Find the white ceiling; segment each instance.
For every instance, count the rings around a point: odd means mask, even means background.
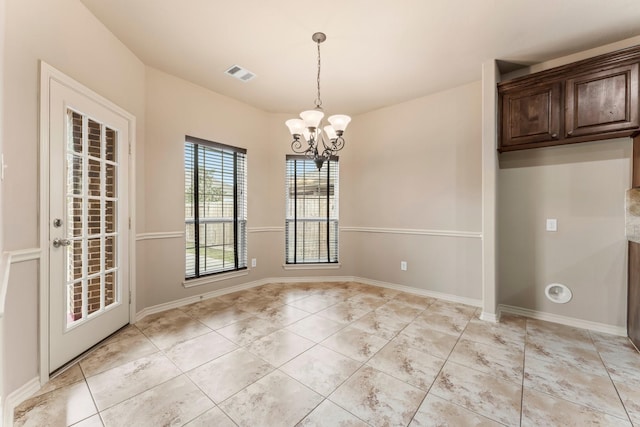
[[[310,36],[317,31],[325,32],[328,40],[322,44],[322,99],[326,113],[358,114],[480,79],[482,62],[494,58],[514,62],[531,64],[627,38],[640,34],[640,0],[326,0],[313,2],[306,0],[81,0],[104,24],[146,64],[269,112],[294,112],[312,108],[316,93],[316,47]],[[257,74],[256,78],[246,84],[223,73],[235,63]]]

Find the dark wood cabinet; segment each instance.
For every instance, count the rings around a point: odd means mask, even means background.
[[[640,134],[640,45],[508,81],[498,83],[499,132],[498,147],[499,152],[630,136]]]
[[[561,83],[553,83],[530,89],[507,92],[502,95],[502,146],[509,146],[550,141],[556,140],[560,134],[561,98]]]
[[[635,129],[639,128],[638,104],[639,88],[638,83],[639,73],[639,67],[637,63],[607,70],[595,72],[572,78],[566,80],[565,122],[566,128],[566,137],[572,137]]]

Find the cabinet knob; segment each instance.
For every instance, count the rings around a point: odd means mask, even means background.
[[[572,135],[573,134],[573,130],[571,130],[567,132],[567,135]]]
[[[557,137],[557,134],[555,133],[554,133],[550,136],[554,139],[558,138]]]

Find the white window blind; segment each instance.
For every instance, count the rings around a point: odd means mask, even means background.
[[[242,269],[247,267],[246,230],[246,150],[188,136],[185,142],[185,180],[186,278],[196,278],[206,275]]]
[[[321,263],[338,263],[338,188],[339,166],[337,156],[325,162],[319,171],[314,161],[303,156],[287,155],[286,160],[286,264]]]

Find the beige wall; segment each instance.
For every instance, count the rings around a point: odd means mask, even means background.
[[[509,305],[621,327],[626,326],[627,254],[627,243],[624,232],[624,196],[631,183],[631,140],[626,138],[501,154],[498,184],[499,200],[498,218],[499,248],[500,303]],[[554,304],[544,297],[544,288],[551,283],[563,283],[573,291],[573,298],[568,304]],[[558,232],[545,232],[545,218],[557,218]]]
[[[39,247],[38,210],[39,193],[38,182],[39,120],[38,116],[39,90],[39,60],[43,60],[134,114],[138,121],[137,134],[138,160],[143,161],[144,135],[144,65],[125,47],[77,0],[6,0],[5,48],[3,84],[5,107],[4,111],[3,148],[7,165],[6,178],[3,184],[3,226],[5,250],[18,250]],[[5,320],[12,328],[5,334],[5,367],[4,390],[9,393],[38,375],[38,261],[29,261],[12,266],[9,289],[8,309]],[[137,180],[138,194],[144,194],[143,180]],[[138,206],[138,211],[144,213],[143,206]]]
[[[477,237],[425,236],[424,231],[481,232],[481,83],[475,82],[466,85],[358,116],[348,130],[348,142],[341,160],[341,222],[342,226],[392,230],[387,233],[356,231],[341,234],[341,239],[354,239],[357,261],[356,273],[362,277],[475,299],[481,299],[481,240]],[[399,269],[401,260],[408,261],[408,269],[405,273]],[[406,235],[398,230],[416,230]]]

